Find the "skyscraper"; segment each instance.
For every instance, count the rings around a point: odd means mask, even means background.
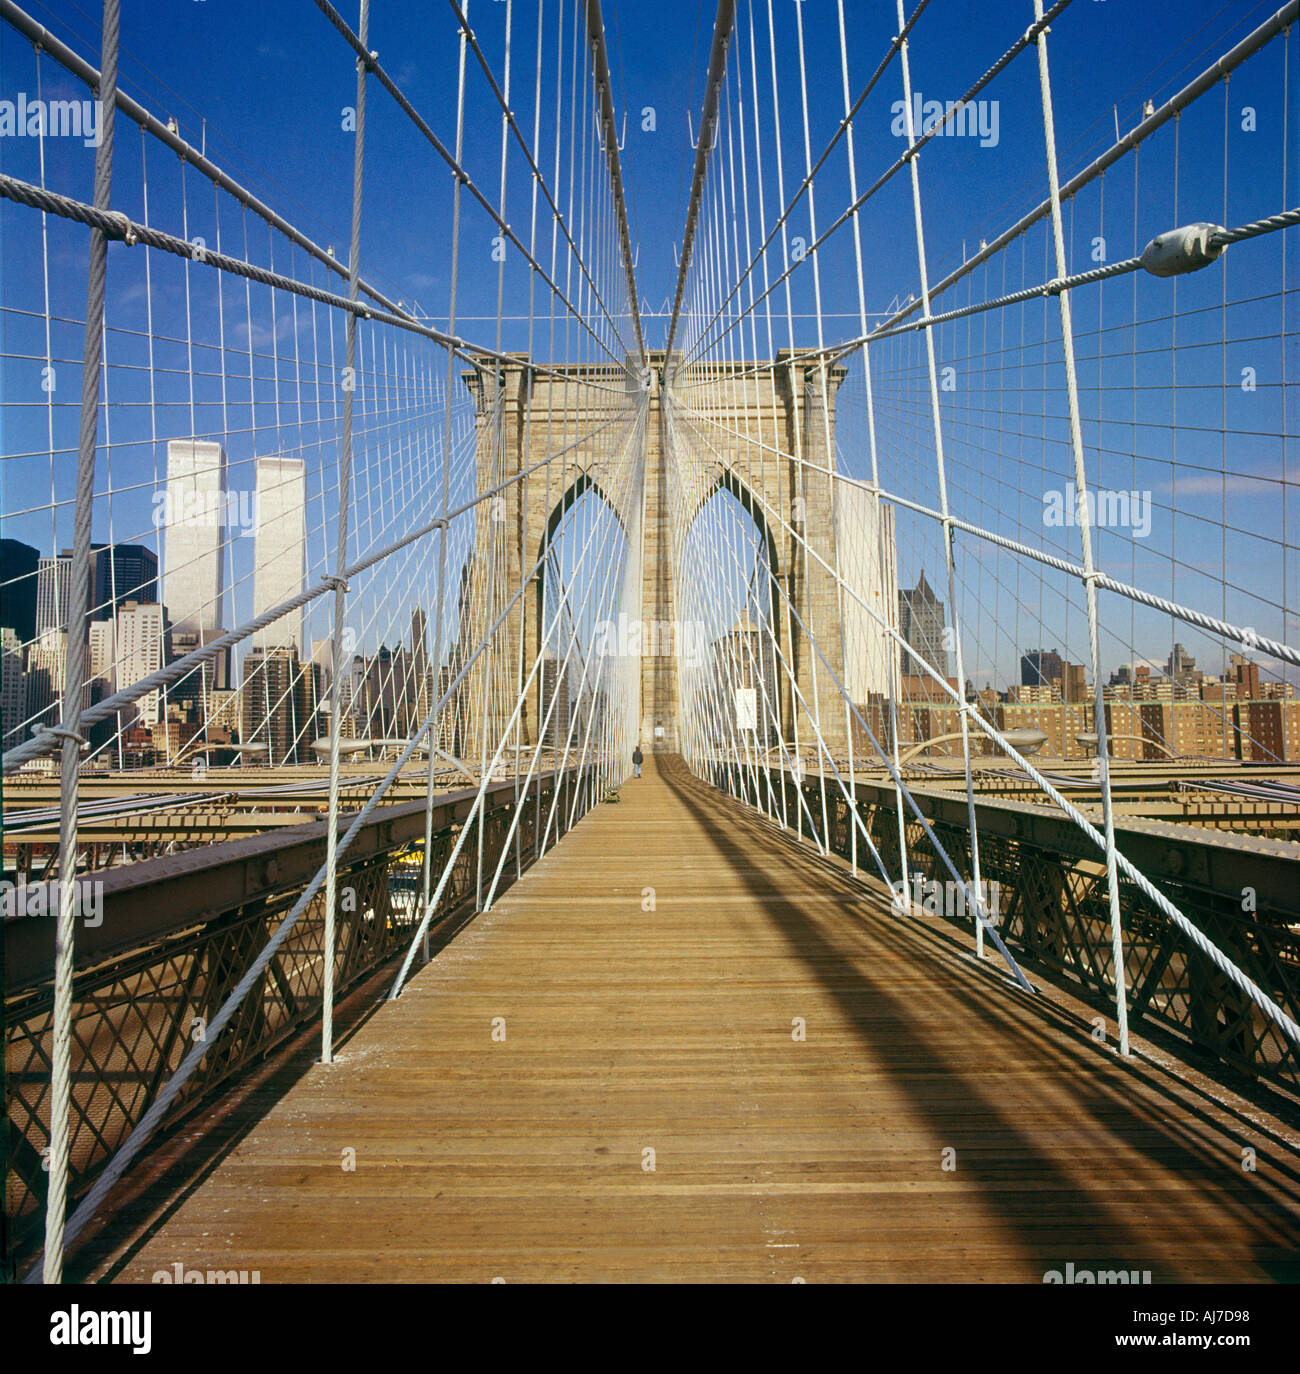
[[[117,692],[117,618],[92,622],[89,628],[89,657],[88,675],[91,705],[96,704]],[[128,726],[135,720],[135,708],[127,705],[90,728],[88,735],[94,749],[112,739],[124,726]]]
[[[116,691],[117,625],[115,619],[93,623],[90,628],[89,639],[89,662],[88,673],[92,684],[97,684],[103,695],[111,695]]]
[[[1177,683],[1184,686],[1193,685],[1204,675],[1196,671],[1196,659],[1188,654],[1182,643],[1176,642],[1165,665],[1165,673]]]
[[[841,598],[844,641],[844,685],[854,703],[865,702],[871,693],[890,695],[893,691],[890,669],[892,656],[889,636],[881,623],[892,624],[898,606],[894,510],[870,490],[858,484],[836,483],[835,496],[836,547],[840,568],[847,590]],[[916,671],[904,664],[903,672]]]
[[[908,644],[944,678],[950,676],[949,651],[946,645],[946,608],[929,585],[922,569],[916,588],[909,590],[900,590],[898,595],[899,613],[899,631]],[[910,655],[906,655],[901,669],[905,675],[915,675],[923,672]]]
[[[563,660],[547,652],[542,658],[541,669],[541,702],[539,722],[546,721],[548,711],[551,717],[546,725],[545,740],[554,751],[562,752],[569,738],[570,716],[570,681],[567,667],[561,672]]]
[[[21,742],[23,737],[22,727],[25,711],[24,670],[24,650],[16,630],[11,627],[0,627],[0,748],[8,749]]]
[[[303,672],[294,646],[254,649],[245,660],[241,704],[241,743],[266,745],[265,753],[248,753],[243,763],[264,761],[275,767],[295,763],[309,757],[308,751],[316,736],[315,701],[311,674]]]
[[[201,719],[208,714],[212,693],[228,690],[230,686],[231,649],[226,649],[214,657],[208,658],[188,673],[171,684],[167,693],[169,703],[178,705],[197,719]],[[214,630],[202,635],[195,633],[177,632],[169,624],[169,662],[184,657],[206,643],[221,637],[222,631]]]
[[[437,734],[436,742],[439,747],[455,756],[461,755],[464,749],[465,729],[461,713],[461,702],[457,693],[452,693],[440,713],[436,724]],[[459,668],[453,649],[453,661],[438,669],[437,693],[439,701],[451,691],[451,685]]]
[[[157,579],[159,559],[150,549],[138,544],[118,544],[110,546],[95,545],[92,564],[91,621],[107,620],[129,600],[143,604],[158,603]]]
[[[116,615],[117,633],[115,668],[116,680],[120,688],[125,688],[163,667],[168,659],[164,613],[162,605],[128,602]],[[136,701],[140,723],[148,727],[158,724],[161,717],[160,690],[153,690]]]
[[[0,625],[14,630],[20,643],[26,643],[35,638],[37,589],[38,549],[14,539],[0,539]]]
[[[1047,686],[1054,682],[1061,682],[1063,678],[1063,659],[1055,649],[1045,650],[1040,648],[1026,651],[1021,657],[1021,685],[1029,687]]]
[[[25,697],[24,709],[29,728],[37,725],[48,726],[56,724],[60,716],[62,697],[64,691],[67,644],[67,632],[59,629],[51,629],[44,632],[28,650],[24,687]],[[89,688],[88,684],[84,704],[88,704]]]
[[[67,630],[71,587],[72,553],[67,550],[54,556],[40,558],[38,562],[36,604],[35,637],[39,639],[51,632]]]
[[[305,463],[299,459],[273,457],[256,459],[257,493],[255,530],[254,615],[259,615],[303,590],[306,570],[306,514]],[[263,647],[292,645],[301,655],[305,644],[304,612],[300,609],[279,619],[256,636],[256,644]]]
[[[133,544],[108,545],[92,543],[88,585],[88,609],[90,622],[110,620],[117,609],[128,601],[156,603],[158,560],[154,553],[143,545]],[[52,630],[67,630],[71,605],[72,550],[65,549],[56,556],[37,559],[33,591],[35,612],[33,630],[36,638]],[[2,541],[13,545],[17,541]]]
[[[221,627],[226,511],[226,457],[220,443],[191,440],[171,440],[168,445],[168,467],[165,504],[163,509],[164,539],[163,601],[173,628],[185,634],[203,636]]]
[[[411,616],[411,653],[413,688],[413,728],[419,728],[432,709],[434,680],[429,658],[427,620],[424,610],[417,606]]]

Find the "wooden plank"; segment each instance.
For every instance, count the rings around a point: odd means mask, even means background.
[[[140,1282],[180,1261],[187,1269],[258,1270],[262,1281],[1040,1281],[1050,1268],[1150,1270],[1154,1282],[1299,1278],[1300,1190],[1294,1131],[1148,1059],[1124,1064],[1089,1039],[1089,1021],[1063,999],[1025,996],[992,964],[978,968],[955,932],[900,918],[846,874],[690,777],[678,761],[652,759],[616,805],[600,805],[491,911],[480,916],[344,1047],[339,1064],[313,1067],[121,1268],[119,1278]],[[1242,1171],[1242,1147],[1257,1150],[1257,1171]]]

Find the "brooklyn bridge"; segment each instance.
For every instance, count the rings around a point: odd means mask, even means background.
[[[0,4],[3,492],[0,547],[6,1278],[20,1282],[877,1282],[1255,1282],[1300,1280],[1300,546],[1297,541],[1295,34],[1300,5],[995,5],[728,0],[694,9],[567,0],[432,5],[295,0],[248,24],[194,5],[165,33],[128,5]]]

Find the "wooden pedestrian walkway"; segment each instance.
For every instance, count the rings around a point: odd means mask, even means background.
[[[343,1047],[340,1063],[314,1067],[116,1271],[118,1278],[146,1282],[160,1269],[259,1271],[261,1281],[1041,1281],[1050,1270],[1151,1272],[1151,1281],[1300,1279],[1300,1177],[1293,1133],[1259,1111],[1235,1111],[1227,1094],[1140,1057],[1125,1065],[1090,1040],[1087,1016],[1062,996],[1028,997],[996,965],[976,966],[961,932],[899,917],[846,873],[691,777],[678,760],[651,759],[617,804],[600,805],[489,912],[477,918]],[[1255,1150],[1255,1172],[1242,1169],[1245,1147]]]

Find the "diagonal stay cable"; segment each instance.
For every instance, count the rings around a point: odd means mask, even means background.
[[[328,0],[314,0],[318,7],[416,127],[487,214],[500,231],[518,250],[530,266],[542,279],[601,350],[616,363],[621,364],[582,313],[577,310],[569,299],[507,223],[482,190],[477,186],[461,164],[442,142],[381,65]]]
[[[465,14],[456,0],[448,0],[469,48],[474,54],[525,159],[534,182],[538,186],[602,313],[616,333],[620,332],[578,247],[530,146],[500,86]],[[639,311],[636,317],[638,338],[640,343]]]

